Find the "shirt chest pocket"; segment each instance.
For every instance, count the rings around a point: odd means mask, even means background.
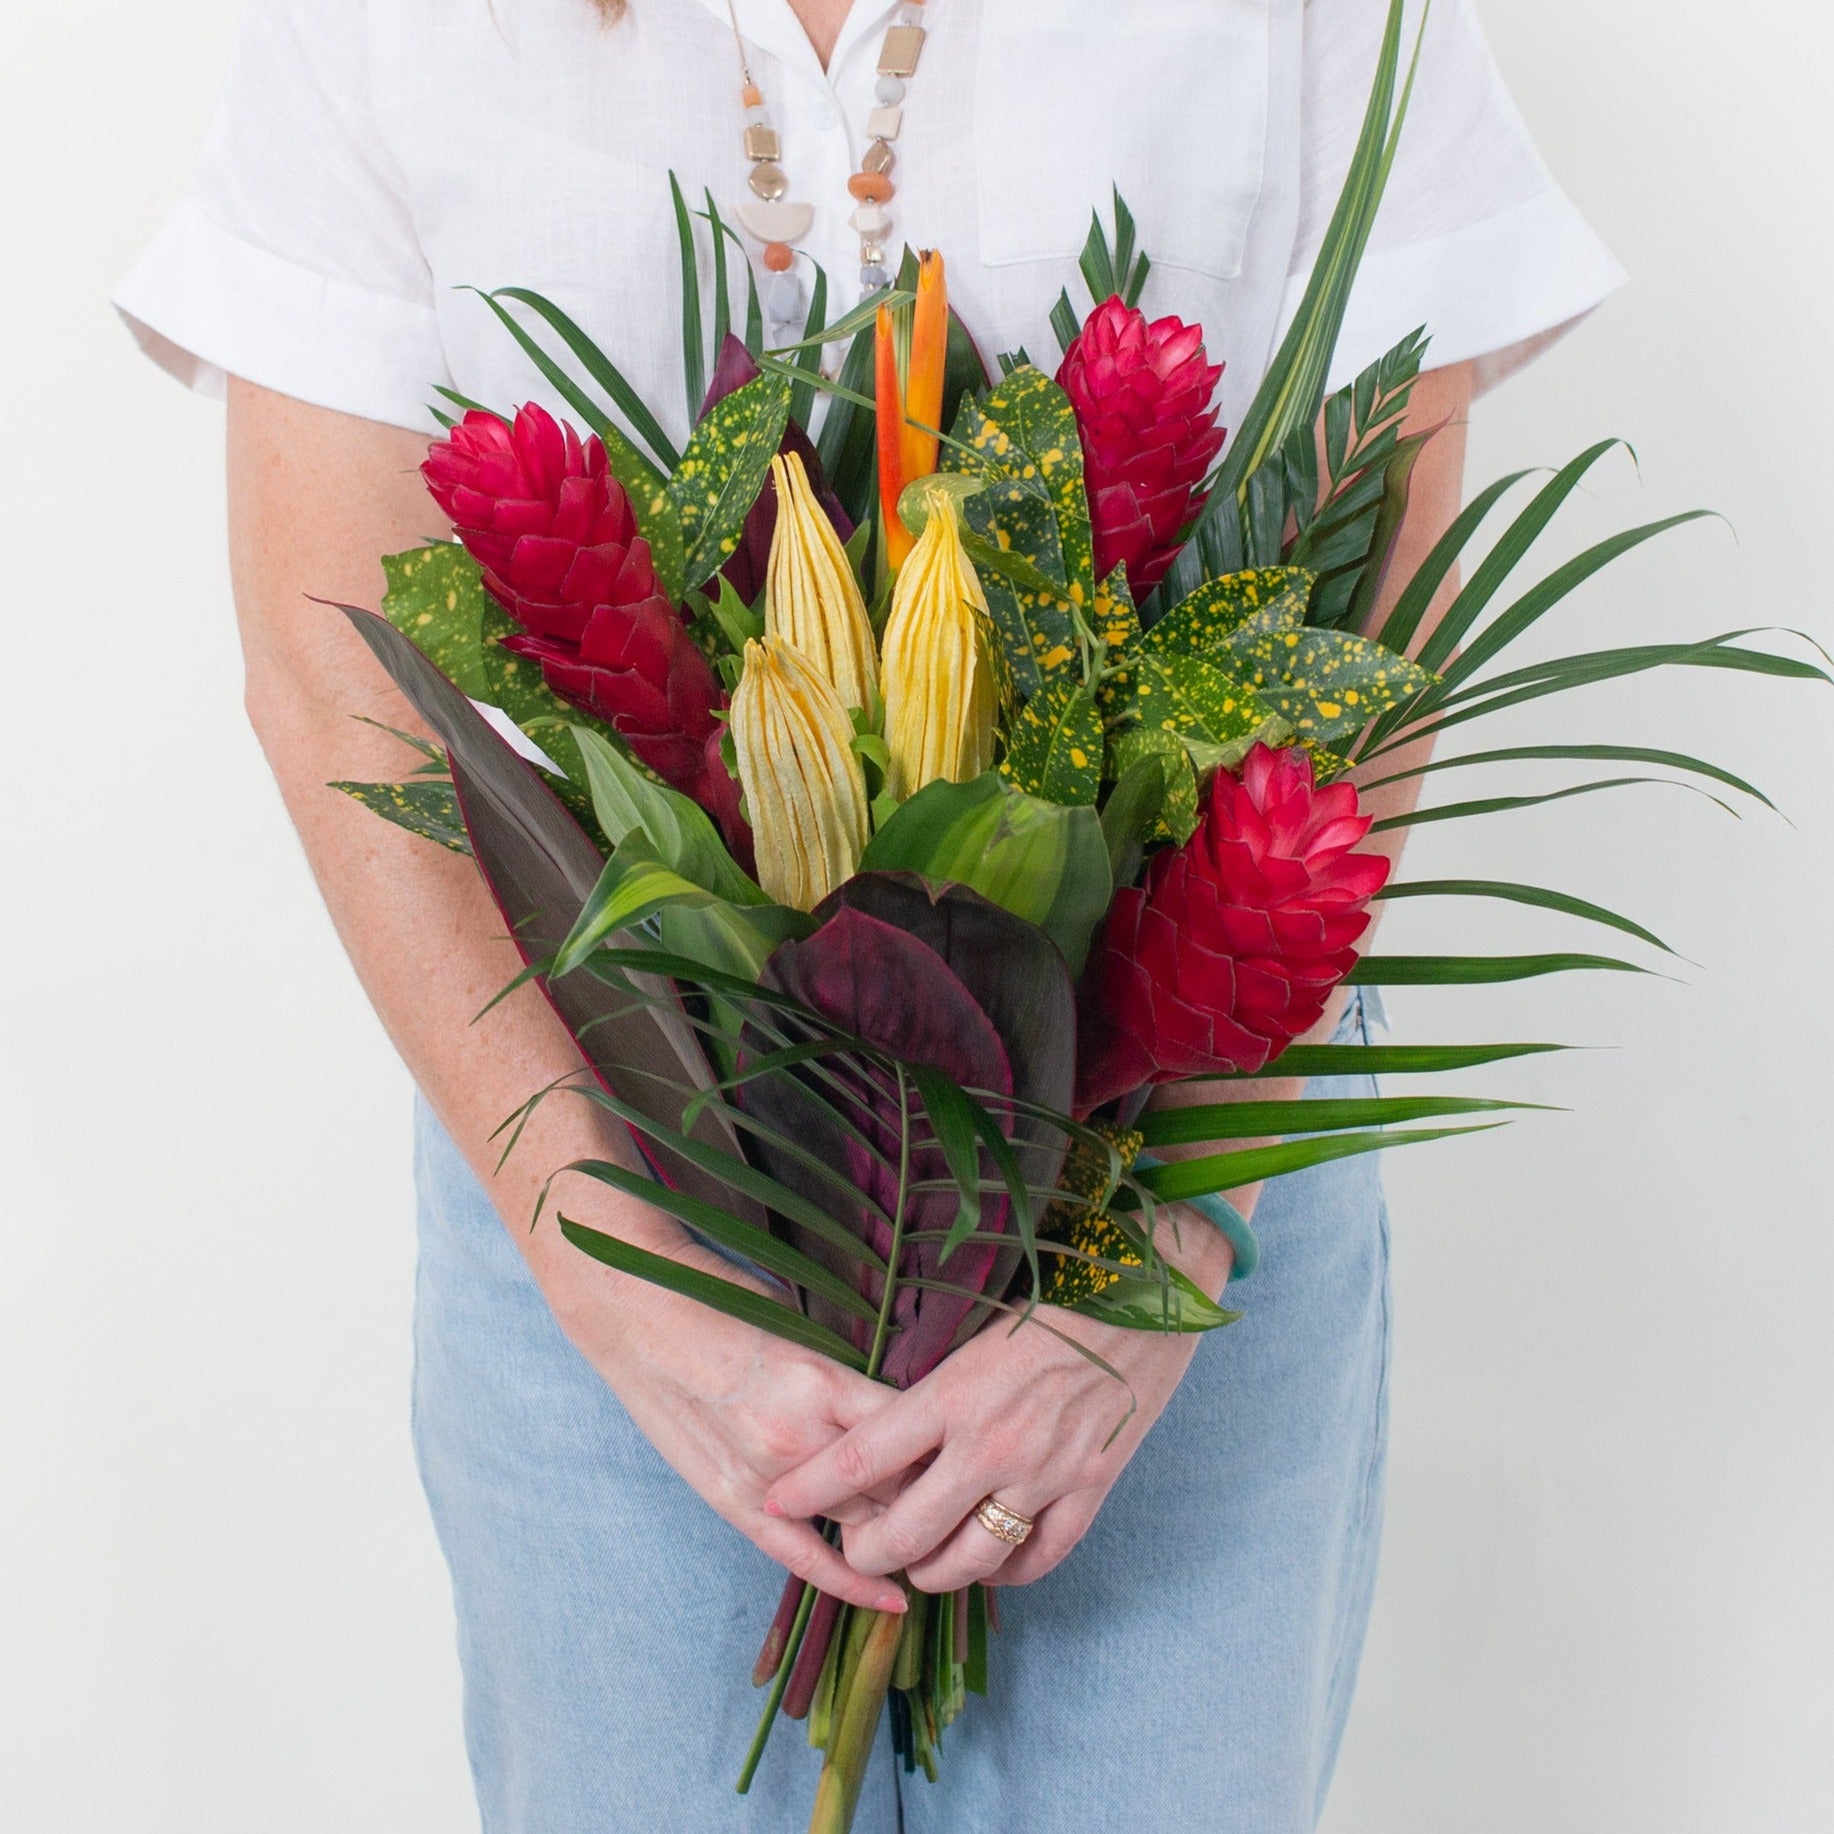
[[[975,93],[978,217],[982,259],[990,265],[1071,258],[1080,252],[1096,206],[1106,221],[1111,189],[1117,186],[1140,224],[1141,244],[1155,261],[1229,280],[1241,271],[1251,219],[1263,186],[1269,114],[1269,0],[985,0]]]

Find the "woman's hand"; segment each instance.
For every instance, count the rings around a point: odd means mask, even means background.
[[[1000,1318],[921,1381],[773,1484],[763,1507],[787,1521],[822,1516],[844,1520],[847,1563],[862,1575],[904,1572],[923,1591],[942,1594],[981,1579],[1005,1585],[1026,1584],[1055,1568],[1080,1541],[1127,1462],[1166,1406],[1195,1353],[1195,1336],[1120,1329],[1048,1306],[1016,1330]],[[1036,1522],[1026,1544],[1014,1549],[982,1526],[972,1512],[988,1496]],[[888,1482],[926,1462],[886,1507],[872,1502]],[[1125,1379],[1127,1388],[1075,1347],[1091,1350]]]
[[[567,1245],[536,1271],[565,1331],[618,1396],[639,1429],[713,1510],[791,1573],[852,1604],[885,1611],[906,1608],[901,1589],[855,1568],[808,1523],[765,1512],[768,1487],[866,1422],[895,1398],[894,1392],[816,1354],[693,1302],[603,1268]],[[729,1263],[682,1235],[666,1249],[672,1258],[764,1292]],[[593,1221],[615,1233],[654,1234],[653,1212]]]

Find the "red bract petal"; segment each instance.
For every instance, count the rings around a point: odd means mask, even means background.
[[[1183,1076],[1256,1071],[1319,1021],[1331,992],[1357,960],[1353,945],[1368,928],[1367,902],[1387,879],[1387,860],[1349,851],[1369,829],[1348,783],[1316,791],[1307,754],[1256,746],[1236,774],[1216,773],[1198,830],[1182,848],[1155,856],[1143,887],[1119,893],[1084,978],[1079,1102],[1084,1111],[1144,1085]]]
[[[674,607],[657,589],[653,558],[627,493],[610,472],[603,447],[531,403],[510,424],[474,411],[430,450],[422,471],[430,491],[484,571],[485,585],[524,634],[506,645],[539,661],[550,688],[610,724],[658,775],[714,813],[736,852],[749,859],[749,836],[738,813],[738,788],[720,760],[718,740],[725,696]]]
[[[1125,564],[1131,589],[1140,598],[1157,584],[1173,558],[1178,533],[1198,507],[1198,490],[1224,441],[1212,400],[1222,368],[1206,364],[1201,328],[1168,317],[1149,324],[1141,313],[1113,297],[1096,308],[1066,353],[1056,379],[1072,400],[1084,452],[1099,571]]]

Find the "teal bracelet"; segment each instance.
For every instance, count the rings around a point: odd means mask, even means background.
[[[1233,1263],[1229,1284],[1248,1279],[1254,1272],[1259,1260],[1259,1243],[1249,1222],[1236,1208],[1220,1195],[1208,1195],[1179,1200],[1204,1216],[1228,1241],[1233,1251]],[[1147,1152],[1140,1152],[1135,1161],[1136,1169],[1151,1169],[1165,1163]]]

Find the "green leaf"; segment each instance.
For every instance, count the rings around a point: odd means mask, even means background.
[[[396,783],[364,783],[339,780],[330,784],[376,814],[418,836],[433,841],[453,851],[469,856],[472,849],[459,812],[455,791],[449,781],[419,780]]]
[[[1047,492],[1055,517],[1071,602],[1086,606],[1093,600],[1094,580],[1092,533],[1084,488],[1083,459],[1073,409],[1064,391],[1035,367],[1021,364],[978,403],[967,407],[956,432],[996,474],[1028,482],[1035,478]]]
[[[695,428],[681,462],[669,481],[670,495],[679,513],[686,550],[685,580],[696,587],[709,578],[736,549],[746,518],[762,489],[771,458],[777,453],[788,420],[790,385],[778,377],[768,375],[756,377],[719,401]]]
[[[1184,1084],[1217,1082],[1240,1083],[1280,1080],[1371,1078],[1379,1076],[1437,1074],[1487,1065],[1519,1057],[1568,1050],[1569,1046],[1546,1043],[1462,1046],[1458,1045],[1394,1046],[1355,1045],[1291,1046],[1258,1072],[1207,1074],[1175,1079]]]
[[[1489,957],[1469,956],[1369,956],[1361,959],[1346,978],[1347,984],[1385,986],[1467,985],[1507,983],[1558,973],[1581,971],[1649,972],[1636,964],[1608,957],[1579,953],[1548,953]]]
[[[815,341],[794,352],[792,360],[810,379],[792,386],[789,412],[791,420],[806,431],[812,415],[815,392],[815,381],[821,373],[822,344]],[[826,313],[828,282],[825,269],[815,262],[809,307],[805,323],[805,337],[815,337],[820,331]]]
[[[460,545],[443,541],[382,559],[387,589],[382,605],[383,613],[452,683],[473,700],[486,699],[487,685],[484,675],[482,625],[489,600],[477,565]]]
[[[593,340],[562,310],[539,293],[518,286],[498,289],[492,297],[512,299],[532,309],[556,332],[593,381],[599,385],[655,456],[655,464],[637,453],[635,462],[651,486],[660,486],[666,472],[679,462],[679,452],[643,399]],[[614,474],[631,489],[631,480],[619,466],[629,446],[620,433],[615,441],[606,440]],[[640,500],[647,493],[632,491]]]
[[[1099,794],[1104,753],[1102,729],[1090,692],[1075,680],[1060,679],[1026,703],[1007,733],[1007,754],[1000,767],[1001,775],[1016,788],[1049,801],[1069,806],[1094,806]]]
[[[1234,1102],[1150,1110],[1135,1123],[1146,1147],[1153,1150],[1165,1145],[1205,1144],[1226,1139],[1255,1139],[1378,1127],[1471,1114],[1523,1109],[1532,1105],[1505,1101],[1449,1097],[1377,1097]]]
[[[1158,827],[1153,830],[1181,846],[1198,826],[1198,785],[1191,751],[1175,733],[1139,726],[1111,739],[1109,749],[1110,772],[1122,781],[1149,758],[1159,758],[1167,777],[1158,815]]]
[[[1611,928],[1642,940],[1670,955],[1677,953],[1650,930],[1597,904],[1561,892],[1525,884],[1479,880],[1438,880],[1390,884],[1375,896],[1388,900],[1416,897],[1447,896],[1480,897],[1546,909]]]
[[[603,942],[659,913],[692,912],[699,919],[693,930],[697,958],[710,954],[712,966],[754,978],[779,942],[807,925],[805,916],[754,900],[742,906],[721,898],[662,862],[641,835],[629,834],[611,857],[554,962],[553,975],[561,977],[580,967]]]
[[[1243,1076],[1193,1078],[1189,1080],[1254,1081],[1288,1077],[1301,1079],[1431,1074],[1459,1071],[1526,1056],[1563,1051],[1571,1047],[1547,1043],[1512,1043],[1483,1045],[1292,1045],[1262,1071]]]
[[[1211,1331],[1240,1321],[1243,1313],[1224,1309],[1177,1268],[1167,1267],[1165,1284],[1152,1274],[1131,1272],[1117,1275],[1100,1292],[1075,1301],[1064,1309],[1122,1328],[1190,1334]]]
[[[662,863],[717,897],[736,905],[762,905],[769,902],[755,882],[733,861],[706,811],[682,793],[657,782],[601,735],[586,728],[577,728],[574,735],[582,756],[594,808],[605,837],[615,849],[632,833],[642,834]]]
[[[817,1261],[764,1230],[730,1215],[721,1208],[662,1185],[651,1176],[608,1161],[585,1160],[572,1163],[565,1170],[587,1177],[663,1210],[710,1240],[742,1256],[790,1284],[824,1298],[867,1323],[876,1323],[877,1311],[856,1288]]]
[[[1675,784],[1672,779],[1652,777],[1624,777],[1589,782],[1537,794],[1477,799],[1459,803],[1415,809],[1373,824],[1372,831],[1385,831],[1449,820],[1511,812],[1621,787],[1660,784],[1692,790],[1705,797],[1707,793],[1690,784]],[[1731,813],[1729,806],[1710,796],[1715,805]]]
[[[1408,659],[1370,640],[1347,632],[1316,629],[1236,636],[1228,647],[1243,671],[1244,683],[1303,738],[1327,744],[1362,730],[1378,715],[1413,698],[1430,685],[1433,678]]]
[[[671,170],[669,179],[678,239],[682,304],[682,340],[684,384],[688,419],[691,424],[698,419],[706,390],[703,333],[696,242],[691,217],[675,173]]]
[[[1476,568],[1421,651],[1420,662],[1434,672],[1445,666],[1514,568],[1527,553],[1561,507],[1601,459],[1624,443],[1616,439],[1604,439],[1594,444],[1558,472],[1527,505]]]
[[[560,1231],[570,1243],[603,1264],[695,1300],[725,1314],[821,1354],[846,1367],[863,1372],[867,1359],[836,1333],[756,1291],[561,1218]],[[667,1190],[646,1180],[652,1191]]]
[[[1477,683],[1450,697],[1437,717],[1402,727],[1403,736],[1365,754],[1371,759],[1465,722],[1546,696],[1665,667],[1706,667],[1756,673],[1784,679],[1830,681],[1824,670],[1795,658],[1736,647],[1735,640],[1752,632],[1743,629],[1695,643],[1632,646],[1566,656]]]
[[[1510,747],[1438,759],[1363,785],[1364,793],[1379,787],[1444,770],[1514,761],[1578,761],[1631,762],[1663,766],[1709,778],[1751,797],[1774,811],[1777,806],[1754,785],[1718,766],[1686,754],[1655,748],[1609,744],[1581,744]]]
[[[1278,567],[1234,573],[1206,582],[1157,620],[1146,634],[1145,645],[1159,654],[1203,659],[1251,624],[1257,630],[1295,629],[1303,625],[1314,576],[1303,567]]]
[[[1147,752],[1124,770],[1112,789],[1101,814],[1103,834],[1109,853],[1113,883],[1118,887],[1132,885],[1140,872],[1146,839],[1158,821],[1172,781],[1172,763],[1164,752]]]
[[[1399,596],[1379,635],[1379,640],[1390,649],[1406,652],[1412,645],[1427,611],[1468,543],[1500,499],[1531,472],[1522,469],[1497,480],[1474,498],[1451,524]]]
[[[939,882],[961,883],[1043,930],[1055,942],[1075,973],[1080,972],[1092,936],[1113,895],[1100,821],[1092,807],[1065,807],[1019,791],[991,771],[965,784],[934,781],[905,802],[868,842],[861,871],[910,871]]]
[[[1419,712],[1426,712],[1445,700],[1450,692],[1527,631],[1544,614],[1609,563],[1662,534],[1705,517],[1711,512],[1692,511],[1665,518],[1618,534],[1592,546],[1556,570],[1505,611],[1468,644],[1464,652],[1448,661],[1439,687],[1423,696]]]
[[[979,1152],[972,1102],[952,1079],[927,1065],[912,1064],[909,1070],[959,1193],[958,1212],[943,1243],[939,1263],[946,1263],[957,1247],[978,1229],[981,1213]]]
[[[1236,1189],[1337,1160],[1489,1130],[1498,1123],[1481,1126],[1389,1132],[1381,1131],[1334,1135],[1180,1161],[1137,1171],[1134,1178],[1162,1202],[1180,1201]]]
[[[874,358],[874,332],[870,310],[854,337],[837,379],[840,390],[831,400],[816,442],[818,457],[834,492],[858,527],[869,521],[876,496],[876,456],[873,414],[847,397],[871,387]],[[875,308],[885,295],[873,295],[870,302]]]

